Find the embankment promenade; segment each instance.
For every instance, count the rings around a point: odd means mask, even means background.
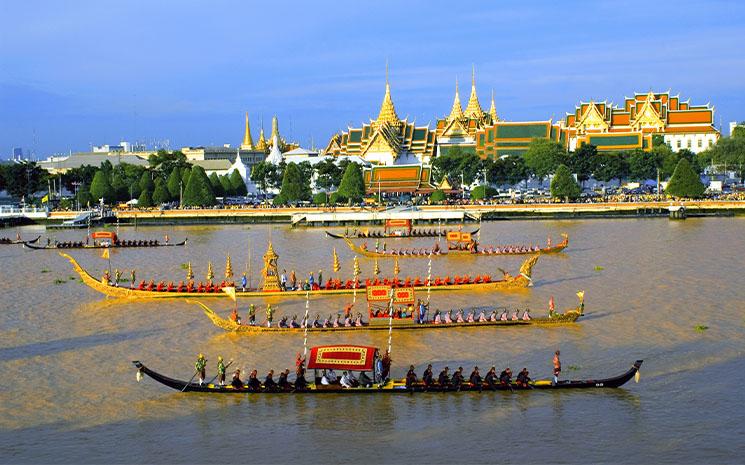
[[[123,224],[220,224],[243,223],[285,223],[300,226],[379,224],[388,219],[412,219],[418,224],[452,223],[484,220],[598,218],[629,217],[668,217],[671,211],[678,211],[683,207],[687,217],[706,216],[736,216],[745,215],[745,201],[702,200],[698,201],[656,201],[634,202],[486,204],[446,205],[429,205],[413,207],[250,207],[238,207],[195,209],[145,210],[135,209],[114,211],[115,220]],[[50,212],[47,221],[53,223],[73,218],[81,212]]]

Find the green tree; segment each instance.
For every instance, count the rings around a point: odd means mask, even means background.
[[[171,200],[170,193],[169,193],[165,182],[161,178],[157,178],[155,185],[155,189],[152,195],[152,200],[154,204],[158,205],[167,203]]]
[[[326,158],[315,165],[315,170],[317,175],[316,182],[316,188],[328,191],[339,184],[336,182],[339,182],[342,174],[341,170],[334,162],[334,158]]]
[[[286,166],[279,196],[275,199],[275,203],[280,204],[287,204],[311,199],[311,190],[309,184],[309,178],[305,177],[300,167],[296,163],[291,163]]]
[[[171,174],[174,168],[186,169],[190,166],[184,154],[180,151],[167,152],[167,151],[161,149],[155,154],[151,154],[148,158],[148,162],[152,170],[159,172],[161,175],[166,176]]]
[[[629,168],[629,178],[636,181],[642,181],[650,179],[655,179],[657,174],[657,167],[655,161],[654,155],[643,151],[644,150],[637,149],[626,154],[626,158]]]
[[[4,167],[4,182],[8,194],[17,199],[25,197],[28,203],[35,193],[41,190],[47,190],[46,175],[45,171],[34,162],[23,161],[19,163],[12,163]]]
[[[226,174],[227,175],[220,176],[219,179],[221,186],[223,192],[225,196],[231,196],[235,195],[235,192],[231,183],[229,176]]]
[[[213,206],[216,202],[215,196],[212,189],[210,181],[202,167],[196,165],[192,167],[188,183],[184,192],[184,205],[189,206]]]
[[[498,192],[494,188],[484,185],[479,185],[471,191],[470,195],[472,200],[480,200],[494,196]]]
[[[223,189],[222,185],[217,175],[214,171],[209,177],[210,184],[212,188],[212,191],[216,197],[224,197],[226,194]]]
[[[595,169],[595,176],[599,181],[608,182],[614,179],[619,179],[619,183],[623,178],[628,177],[629,169],[628,163],[621,153],[615,152],[608,152],[599,156],[597,165]]]
[[[183,168],[181,172],[182,179],[180,180],[182,181],[181,188],[185,189],[188,184],[193,168]]]
[[[705,187],[701,181],[699,176],[693,168],[687,158],[681,158],[672,175],[665,190],[667,194],[677,197],[694,198],[700,198],[704,193]]]
[[[313,196],[313,204],[318,205],[324,205],[328,204],[329,200],[329,195],[325,192],[319,192]]]
[[[119,169],[113,172],[111,182],[111,187],[114,194],[115,200],[120,201],[129,199],[129,186],[122,173]]]
[[[567,161],[567,165],[570,169],[570,171],[576,174],[581,186],[594,173],[597,168],[599,161],[597,147],[591,144],[583,144],[576,150],[568,154]]]
[[[566,152],[562,145],[553,141],[542,138],[534,138],[529,145],[527,150],[524,155],[526,167],[543,183],[543,179],[550,174],[555,172],[558,166],[566,161]]]
[[[745,179],[745,136],[736,136],[738,137],[720,138],[714,147],[711,148],[707,151],[712,163],[718,164],[721,169],[735,170],[740,178],[742,183]]]
[[[112,204],[115,200],[114,190],[111,186],[107,172],[102,169],[95,174],[91,184],[90,191],[91,196],[98,202],[102,197],[104,199],[104,203]]]
[[[148,208],[153,206],[153,203],[151,191],[148,189],[143,189],[138,199],[138,207],[143,208]]]
[[[148,190],[152,193],[155,187],[154,182],[152,178],[152,173],[149,171],[144,171],[141,176],[139,182],[141,191]]]
[[[97,168],[89,165],[83,165],[77,168],[73,168],[64,173],[62,177],[62,184],[68,191],[73,192],[76,190],[76,185],[90,185],[97,170]],[[13,195],[13,193],[9,191],[9,194]]]
[[[167,189],[171,199],[178,200],[180,197],[182,177],[181,169],[177,166],[175,166],[170,173],[168,177],[167,184]]]
[[[246,196],[248,193],[246,185],[239,171],[234,169],[229,178],[233,194],[239,196]]]
[[[735,139],[745,139],[745,122],[740,122],[733,130],[731,136],[730,134],[730,138]]]
[[[254,165],[251,172],[251,179],[260,186],[262,191],[267,191],[269,187],[276,188],[279,184],[277,180],[281,168],[266,161],[262,161]]]
[[[352,162],[347,166],[345,171],[337,193],[353,203],[361,202],[365,193],[365,186],[361,167],[356,163]]]
[[[81,209],[86,208],[93,204],[94,200],[91,195],[86,185],[80,185],[77,191],[76,198],[78,202]]]
[[[338,191],[333,193],[332,193],[329,199],[329,202],[334,205],[339,204],[343,204],[348,202],[348,198],[346,198],[342,193],[341,195]]]
[[[433,175],[436,182],[441,182],[443,178],[447,176],[451,180],[455,180],[456,176],[460,181],[460,162],[463,155],[461,148],[456,146],[450,148],[434,158],[432,162]]]
[[[129,194],[129,198],[132,199],[139,198],[140,193],[141,195],[142,190],[140,186],[139,180],[138,180],[131,183],[128,190]]]
[[[529,170],[523,157],[518,155],[510,155],[502,160],[505,176],[507,183],[513,185],[525,180],[529,177]]]
[[[581,192],[580,186],[577,184],[568,167],[562,164],[558,166],[550,185],[550,190],[552,197],[567,201],[575,199],[579,197]]]
[[[438,204],[444,202],[446,199],[446,195],[444,191],[439,189],[438,189],[434,191],[433,191],[430,197],[430,203],[433,204]]]

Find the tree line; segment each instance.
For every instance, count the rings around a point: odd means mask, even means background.
[[[25,198],[30,201],[37,192],[46,191],[52,183],[63,186],[75,195],[75,199],[81,207],[93,205],[103,198],[105,204],[111,205],[137,198],[139,207],[148,207],[183,200],[184,206],[210,206],[216,204],[216,197],[231,196],[243,196],[247,194],[246,186],[238,171],[234,171],[229,175],[218,176],[214,172],[209,178],[203,168],[191,165],[181,151],[168,152],[162,150],[148,157],[148,167],[124,163],[115,166],[107,159],[98,167],[87,165],[71,169],[60,175],[51,175],[33,162],[26,162],[0,165],[0,189],[4,189],[15,198]]]
[[[653,135],[653,146],[649,151],[637,150],[600,153],[594,145],[584,144],[574,151],[568,151],[559,143],[546,139],[533,139],[524,155],[511,155],[495,159],[482,159],[474,153],[465,151],[458,147],[453,147],[445,154],[436,157],[432,162],[434,178],[439,181],[445,176],[458,184],[461,180],[468,186],[479,180],[487,185],[513,185],[534,177],[542,183],[545,178],[558,174],[565,175],[564,169],[559,174],[559,167],[566,166],[566,173],[575,175],[581,187],[591,177],[602,182],[631,180],[638,181],[659,178],[663,180],[671,179],[678,167],[685,171],[689,168],[698,177],[707,166],[714,164],[737,172],[741,182],[745,176],[745,127],[738,126],[731,137],[723,137],[712,147],[698,154],[686,149],[674,151],[665,143],[661,135]],[[476,198],[489,195],[488,187],[475,193]],[[686,161],[681,168],[681,160]]]
[[[297,164],[281,162],[277,165],[264,161],[254,165],[251,174],[251,179],[264,191],[270,188],[279,190],[279,194],[273,200],[274,205],[282,205],[295,204],[299,202],[310,201],[317,205],[355,203],[361,202],[365,194],[365,189],[361,166],[346,159],[341,160],[337,165],[332,158],[327,158],[313,165],[306,161]],[[312,184],[321,192],[312,195]]]

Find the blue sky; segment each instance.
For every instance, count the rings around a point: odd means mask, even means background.
[[[244,110],[249,111],[256,138],[262,116],[267,130],[275,113],[285,138],[323,146],[334,132],[376,116],[383,95],[385,62],[388,58],[393,97],[398,113],[425,125],[450,111],[456,75],[461,83],[461,99],[468,100],[471,66],[475,64],[477,87],[482,104],[486,108],[493,88],[500,117],[511,120],[560,118],[581,99],[620,101],[635,91],[670,90],[695,104],[710,102],[716,106],[716,124],[745,119],[745,57],[740,48],[745,39],[745,11],[735,1],[441,2],[308,2],[148,1],[104,2],[100,1],[34,2],[0,1],[0,155],[7,156],[13,146],[35,148],[37,155],[88,149],[89,145],[130,140],[170,139],[172,146],[241,143]]]

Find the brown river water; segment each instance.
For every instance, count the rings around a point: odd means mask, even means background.
[[[118,463],[123,462],[202,462],[209,461],[338,463],[443,462],[569,463],[743,463],[745,455],[745,273],[745,218],[671,220],[667,219],[491,222],[482,224],[482,243],[544,242],[548,234],[570,233],[571,244],[564,255],[541,257],[534,270],[535,287],[514,293],[432,293],[432,308],[515,306],[533,308],[533,315],[544,312],[552,295],[559,309],[576,305],[576,291],[586,290],[586,317],[574,326],[539,328],[496,328],[398,332],[393,335],[394,375],[402,376],[410,363],[421,373],[428,362],[438,371],[445,365],[471,367],[529,368],[534,378],[550,377],[552,351],[561,349],[565,378],[606,377],[625,372],[636,359],[644,359],[640,381],[616,390],[548,392],[498,392],[385,396],[272,396],[179,394],[147,378],[137,384],[131,360],[141,360],[156,371],[189,380],[197,352],[204,352],[213,375],[218,354],[235,361],[234,367],[260,370],[293,368],[294,355],[303,348],[303,335],[231,335],[213,326],[196,306],[182,301],[111,301],[77,281],[69,263],[53,251],[35,251],[0,245],[0,462]],[[182,264],[190,260],[198,279],[203,279],[210,259],[218,277],[223,273],[226,254],[230,253],[236,274],[244,270],[251,250],[253,275],[257,275],[268,240],[273,241],[281,267],[305,277],[310,270],[330,276],[332,247],[336,247],[345,276],[351,275],[353,256],[342,241],[326,238],[322,229],[290,229],[285,226],[122,227],[122,238],[190,238],[187,247],[114,251],[111,258],[113,267],[137,270],[137,278],[184,279]],[[497,266],[515,274],[523,257],[447,258],[433,259],[433,275],[498,273]],[[386,332],[310,334],[308,344],[347,343],[386,346]],[[310,299],[310,315],[336,313],[350,299],[349,295]],[[107,265],[95,251],[72,251],[84,267],[99,275]],[[427,275],[427,259],[400,260],[401,275]],[[303,298],[275,302],[278,316],[304,313]],[[387,241],[389,247],[432,245],[432,239]],[[86,231],[49,231],[60,240],[80,239]],[[213,299],[211,306],[227,316],[231,301]],[[372,274],[373,261],[359,258],[364,277]],[[21,228],[24,237],[43,233],[43,227]],[[393,261],[379,261],[382,272],[392,274]],[[251,300],[238,300],[242,315]]]

